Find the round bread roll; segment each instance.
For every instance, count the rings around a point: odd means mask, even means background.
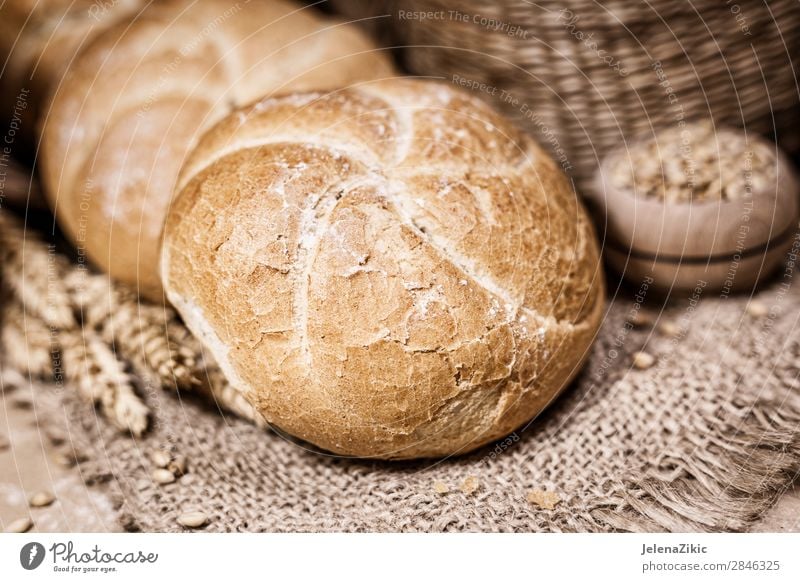
[[[153,2],[132,17],[120,20],[100,33],[78,55],[54,95],[46,117],[42,138],[43,178],[49,200],[63,229],[89,258],[115,278],[137,288],[146,298],[162,300],[157,264],[161,228],[182,162],[202,132],[239,106],[275,92],[333,88],[394,74],[386,54],[377,51],[355,27],[320,19],[313,10],[279,0],[243,2],[232,0],[179,1]]]
[[[182,170],[178,193],[166,221],[161,259],[166,296],[217,361],[233,386],[273,425],[331,452],[346,455],[397,459],[461,454],[502,436],[528,422],[553,400],[580,368],[599,325],[604,306],[604,287],[597,245],[588,218],[564,175],[541,149],[478,99],[440,83],[395,79],[329,93],[305,93],[267,99],[227,117],[204,136]]]

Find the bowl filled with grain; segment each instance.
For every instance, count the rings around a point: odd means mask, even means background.
[[[797,237],[799,181],[792,164],[773,142],[736,128],[714,126],[709,120],[679,125],[633,141],[609,153],[600,164],[588,196],[594,206],[603,237],[604,254],[609,265],[627,279],[636,282],[649,278],[663,291],[688,291],[699,287],[724,293],[751,289],[776,269]]]

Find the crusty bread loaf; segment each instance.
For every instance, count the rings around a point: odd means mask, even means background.
[[[11,115],[16,100],[21,96],[27,105],[22,112],[22,122],[14,144],[18,153],[26,148],[32,150],[36,143],[38,118],[46,108],[53,88],[58,85],[70,63],[85,45],[90,44],[95,35],[122,18],[129,18],[145,4],[147,0],[6,0],[0,4],[0,61],[4,64],[0,82],[0,103],[3,115]]]
[[[441,456],[466,452],[520,427],[545,408],[578,371],[598,328],[604,303],[604,288],[597,245],[588,218],[563,174],[541,149],[478,99],[440,83],[395,79],[328,93],[308,93],[265,99],[226,118],[203,137],[182,170],[178,193],[165,225],[161,273],[168,298],[221,365],[228,378],[271,423],[322,448],[339,454],[388,458]]]
[[[161,300],[157,267],[160,230],[181,164],[201,132],[235,108],[274,92],[331,88],[393,74],[387,57],[376,51],[355,28],[319,18],[314,11],[281,0],[242,2],[231,0],[157,1],[99,33],[78,55],[54,95],[42,136],[43,175],[46,191],[60,224],[81,250],[115,278],[135,286],[146,297]]]

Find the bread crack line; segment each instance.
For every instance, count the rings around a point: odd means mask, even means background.
[[[459,253],[447,250],[447,240],[430,232],[420,225],[416,217],[410,207],[412,203],[406,201],[402,195],[397,193],[399,187],[398,180],[388,184],[385,192],[388,203],[403,225],[413,232],[441,257],[450,263],[467,277],[493,297],[502,301],[509,322],[515,319],[523,303],[504,289],[488,275],[477,273],[475,268],[470,264],[472,261]],[[404,188],[409,188],[405,182],[400,182]]]
[[[365,185],[369,185],[373,183],[372,177],[368,175],[360,175],[345,180],[341,180],[329,186],[302,214],[307,215],[300,221],[300,236],[297,242],[298,257],[301,258],[302,265],[294,296],[294,309],[298,319],[297,331],[299,335],[300,348],[306,364],[310,370],[313,362],[308,335],[308,321],[309,317],[308,300],[311,276],[316,259],[319,253],[321,244],[331,225],[333,214],[341,203],[351,191]],[[323,215],[317,216],[316,210],[320,205],[324,205]],[[303,245],[308,239],[312,240],[310,246]]]

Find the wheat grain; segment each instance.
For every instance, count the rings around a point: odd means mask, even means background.
[[[55,497],[51,493],[47,491],[39,491],[31,496],[29,499],[29,505],[32,507],[43,507],[51,505],[55,501]]]
[[[166,469],[162,468],[158,468],[153,471],[152,476],[153,480],[158,484],[167,484],[172,483],[177,479],[174,473]]]
[[[555,506],[561,502],[560,495],[554,492],[536,489],[529,492],[526,497],[528,502],[544,509],[551,510],[555,508]]]
[[[462,483],[459,488],[465,495],[470,495],[476,492],[479,488],[479,483],[477,479],[473,476],[468,476]]]
[[[769,312],[769,308],[765,304],[760,301],[756,300],[751,300],[746,307],[746,311],[749,315],[753,317],[758,318],[766,316]]]
[[[660,333],[667,337],[675,338],[680,336],[684,332],[680,325],[672,321],[666,320],[660,323],[658,327]]]
[[[640,370],[645,370],[651,368],[655,363],[655,357],[649,353],[642,351],[638,351],[633,356],[633,366]]]
[[[56,452],[51,455],[52,460],[58,465],[64,468],[72,468],[79,462],[75,455],[67,453],[61,452]]]
[[[17,519],[13,521],[6,527],[5,532],[8,533],[25,533],[33,527],[33,521],[28,517],[23,517]]]
[[[436,481],[433,485],[434,492],[440,495],[444,495],[450,492],[450,487],[445,483],[440,481]]]
[[[206,514],[200,511],[189,511],[178,516],[177,520],[180,525],[190,528],[196,528],[201,527],[208,522],[208,518]]]
[[[151,460],[157,468],[166,468],[171,461],[172,460],[171,455],[167,452],[159,449],[155,451],[151,454]]]
[[[173,473],[177,477],[181,477],[186,473],[187,467],[187,462],[185,457],[181,456],[177,456],[177,457],[169,462],[166,468]]]

